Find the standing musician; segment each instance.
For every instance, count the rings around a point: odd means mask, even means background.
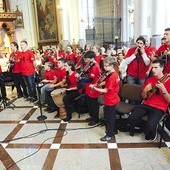
[[[156,58],[158,55],[158,58],[161,58],[165,60],[165,67],[163,71],[163,73],[170,73],[170,28],[166,28],[164,34],[164,39],[165,43],[160,46],[159,48],[156,52]]]
[[[99,140],[103,141],[107,141],[111,140],[116,131],[115,127],[116,115],[116,105],[120,100],[119,95],[118,97],[119,87],[119,78],[114,68],[116,66],[116,62],[114,58],[112,57],[106,57],[104,60],[104,68],[106,72],[107,76],[105,79],[105,87],[103,88],[96,87],[96,85],[91,84],[90,86],[92,89],[101,93],[104,93],[104,105],[105,103],[104,110],[104,116],[106,120],[106,135]],[[110,74],[107,74],[108,73]]]
[[[87,120],[91,121],[87,124],[90,126],[92,126],[98,123],[99,121],[99,107],[98,98],[100,94],[98,91],[95,91],[90,88],[90,84],[95,84],[96,82],[99,78],[101,71],[99,65],[95,60],[95,56],[96,56],[95,52],[91,51],[87,51],[84,55],[84,59],[85,63],[93,63],[88,69],[88,81],[86,81],[85,93],[87,96],[87,102],[89,110],[90,118]],[[81,73],[80,74],[81,76]]]
[[[136,41],[136,46],[129,49],[126,55],[125,56],[125,61],[128,66],[127,71],[127,82],[131,84],[136,84],[143,85],[145,81],[146,77],[146,72],[148,71],[150,62],[149,55],[149,50],[148,52],[146,48],[145,50],[145,39],[142,37],[138,37]]]
[[[155,140],[157,135],[156,134],[157,126],[162,116],[163,116],[167,109],[169,104],[170,104],[170,78],[166,75],[163,74],[164,64],[163,60],[157,59],[153,61],[152,60],[151,69],[152,67],[153,76],[147,79],[147,80],[142,88],[142,98],[144,99],[142,103],[135,108],[129,117],[127,121],[128,125],[130,126],[131,132],[132,133],[135,126],[135,125],[139,123],[140,119],[145,116],[148,115],[148,120],[146,124],[145,137],[146,140]]]
[[[20,44],[22,52],[21,53],[21,61],[22,69],[22,73],[24,80],[25,81],[28,88],[29,96],[30,97],[26,100],[32,101],[30,102],[35,102],[37,99],[36,92],[35,75],[35,69],[34,64],[35,58],[34,53],[30,50],[29,50],[27,41],[23,40],[22,40]]]
[[[12,52],[10,55],[9,61],[10,63],[10,70],[12,71],[13,77],[13,78],[17,91],[18,98],[24,97],[27,98],[28,96],[28,94],[25,82],[24,81],[22,74],[21,65],[21,52],[18,51],[18,44],[16,42],[12,42],[11,44],[11,48]]]
[[[75,66],[73,62],[71,61],[67,61],[64,66],[65,66],[66,72],[67,70],[66,77],[66,86],[67,84],[66,90],[66,94],[63,99],[63,100],[65,107],[65,108],[67,112],[67,117],[63,120],[65,121],[69,121],[72,117],[72,109],[71,105],[72,106],[74,102],[74,99],[80,95],[78,91],[78,87],[77,78],[76,76],[77,72],[75,70]]]

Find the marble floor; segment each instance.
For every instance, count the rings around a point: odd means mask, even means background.
[[[54,119],[55,112],[53,113],[42,112],[43,115],[47,116],[47,120],[41,121],[37,120],[37,117],[40,116],[40,109],[32,104],[24,100],[23,98],[17,99],[10,97],[16,107],[14,109],[10,108],[5,109],[1,108],[0,115],[0,127],[1,131],[0,136],[0,170],[6,170],[4,169],[15,170],[88,170],[144,170],[142,169],[151,170],[170,170],[170,138],[165,132],[165,137],[161,148],[158,148],[159,136],[156,142],[146,142],[142,134],[136,134],[132,138],[128,133],[120,132],[109,142],[101,142],[100,138],[104,136],[105,132],[105,128],[101,125],[92,127],[89,127],[86,120],[88,118],[88,114],[82,114],[79,119],[77,113],[73,113],[73,119],[68,122],[64,122],[60,119]],[[102,115],[102,109],[100,109],[100,115]]]

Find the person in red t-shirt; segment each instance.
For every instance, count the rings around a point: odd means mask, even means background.
[[[118,94],[119,90],[119,77],[115,70],[116,62],[114,58],[109,56],[110,57],[106,57],[103,62],[104,62],[104,68],[106,72],[108,74],[106,78],[105,82],[101,82],[102,84],[104,83],[105,85],[105,87],[104,88],[96,87],[96,85],[91,84],[90,86],[92,89],[101,93],[104,93],[104,116],[106,120],[106,135],[99,140],[104,141],[108,141],[112,139],[112,137],[116,132],[115,126],[116,116],[116,104],[119,103],[120,99]]]
[[[87,124],[90,126],[92,126],[98,123],[99,121],[99,107],[98,98],[100,94],[99,92],[95,91],[90,88],[90,84],[95,84],[95,83],[99,78],[101,71],[98,63],[94,59],[96,55],[94,51],[87,51],[84,55],[84,59],[86,66],[91,65],[87,71],[88,73],[88,78],[81,78],[80,81],[83,82],[83,81],[86,82],[85,89],[85,93],[87,96],[87,102],[89,110],[90,116],[89,120],[91,121]],[[91,64],[92,63],[94,64]]]
[[[125,61],[128,66],[127,71],[127,82],[131,84],[136,84],[143,85],[146,79],[146,74],[149,68],[150,63],[149,52],[148,50],[144,48],[145,46],[145,39],[142,37],[138,37],[136,41],[136,45],[137,46],[130,48],[125,56]]]
[[[156,138],[157,126],[162,116],[163,116],[167,109],[169,104],[170,104],[170,78],[166,75],[163,74],[164,64],[163,60],[157,59],[153,61],[152,62],[151,66],[152,68],[153,76],[147,79],[145,83],[142,88],[142,98],[144,99],[142,103],[136,107],[130,115],[127,121],[127,123],[130,127],[132,133],[135,126],[139,122],[141,118],[147,115],[148,115],[148,120],[146,124],[145,137],[146,140],[155,140]]]
[[[72,106],[74,102],[74,99],[80,95],[78,91],[78,87],[77,78],[76,76],[77,72],[75,70],[75,66],[73,62],[71,61],[67,61],[64,65],[67,72],[66,75],[66,94],[63,99],[63,100],[65,107],[65,108],[67,112],[67,116],[64,120],[64,121],[68,121],[72,118],[72,114],[73,110],[72,111]]]
[[[75,65],[76,63],[76,55],[77,54],[73,53],[72,48],[70,45],[68,46],[67,47],[67,51],[65,56],[66,60],[71,60]]]
[[[19,48],[17,43],[16,42],[12,42],[11,44],[11,48],[12,52],[9,59],[10,65],[12,64],[13,66],[12,71],[11,69],[13,76],[13,78],[17,91],[18,98],[24,97],[25,98],[29,97],[28,96],[28,94],[25,82],[24,81],[22,74],[21,65],[21,52],[18,51],[18,47]]]
[[[32,102],[36,101],[37,99],[36,92],[35,75],[35,69],[34,64],[35,58],[34,53],[30,50],[28,49],[28,45],[27,41],[23,40],[20,44],[22,52],[21,51],[21,56],[22,74],[26,83],[29,93],[29,97],[30,98],[26,99]]]
[[[170,28],[166,28],[164,33],[165,43],[160,46],[156,52],[156,56],[157,56],[165,61],[165,67],[163,71],[164,75],[166,73],[170,73]]]
[[[96,45],[94,47],[93,45],[93,50],[96,54],[95,60],[99,65],[102,70],[103,68],[103,56],[101,54],[101,50],[100,46]]]
[[[55,78],[54,78],[53,82],[52,82],[48,84],[47,85],[45,89],[45,96],[46,102],[48,106],[47,107],[44,111],[48,111],[46,112],[51,113],[55,111],[58,111],[59,114],[58,108],[54,102],[51,95],[51,92],[57,88],[61,88],[61,86],[63,86],[65,84],[66,80],[66,71],[64,67],[65,60],[62,58],[61,57],[58,61],[58,69],[55,74]],[[59,117],[58,116],[58,114],[56,114],[55,118]]]
[[[45,91],[48,86],[47,82],[48,83],[52,83],[55,78],[55,72],[52,68],[53,66],[51,62],[46,62],[44,68],[45,68],[44,79],[40,82],[44,83],[44,85],[41,89],[41,94],[40,98],[41,96],[41,102],[43,106],[45,103]]]

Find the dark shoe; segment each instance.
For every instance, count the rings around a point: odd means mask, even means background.
[[[150,133],[146,133],[145,136],[145,140],[150,140],[151,138],[151,137]]]
[[[51,109],[49,108],[48,107],[43,110],[46,112],[47,112]]]
[[[28,97],[24,100],[27,101],[31,101],[31,97]]]
[[[85,120],[89,122],[93,119],[91,117],[90,117]]]
[[[31,102],[36,102],[37,100],[37,98],[31,98]]]
[[[18,99],[23,97],[23,95],[18,95],[17,97]]]
[[[150,136],[151,136],[150,140],[153,141],[155,141],[157,139],[158,133],[157,135],[157,130],[153,132],[150,132]]]
[[[46,112],[50,113],[54,113],[53,112],[57,111],[57,109],[51,109],[51,108]]]
[[[23,95],[23,96],[26,100],[29,96],[30,95]]]
[[[11,100],[9,98],[5,97],[1,98],[6,101]]]
[[[70,116],[68,117],[67,117],[64,119],[62,120],[65,122],[69,122],[67,121],[71,120],[72,117]]]
[[[88,124],[89,126],[93,126],[99,123],[93,120],[91,120]]]
[[[103,137],[99,140],[104,141],[109,141],[113,138],[107,135]]]

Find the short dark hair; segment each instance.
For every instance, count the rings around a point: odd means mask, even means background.
[[[18,51],[19,47],[17,42],[11,42],[11,44],[13,44],[17,49]]]
[[[85,51],[84,58],[95,58],[96,56],[96,55],[94,51],[87,51],[86,53]]]
[[[28,44],[26,40],[22,40],[21,43],[23,43]]]
[[[61,58],[57,60],[60,61],[63,63],[67,62],[66,61],[64,58]]]
[[[138,40],[142,41],[145,46],[146,41],[144,37],[143,36],[139,36],[136,40],[137,43]]]
[[[170,28],[167,28],[163,31],[170,31]]]
[[[165,65],[165,61],[161,59],[156,59],[152,61],[152,65],[153,64],[159,63],[160,67],[164,67]]]

